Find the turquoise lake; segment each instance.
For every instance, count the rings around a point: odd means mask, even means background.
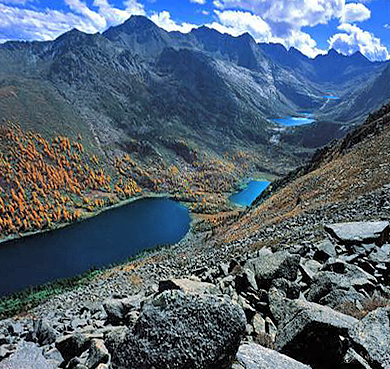
[[[332,100],[336,100],[341,99],[337,96],[331,95],[325,95],[321,97]]]
[[[296,117],[288,116],[284,118],[272,119],[272,121],[278,124],[285,126],[297,126],[310,124],[316,121],[312,118],[307,115],[303,117]],[[310,114],[311,117],[311,113],[306,113]]]
[[[71,277],[89,270],[94,267],[102,267],[123,261],[143,250],[153,248],[159,245],[174,244],[183,238],[189,230],[191,221],[188,209],[177,202],[165,199],[142,199],[121,207],[111,209],[85,221],[73,224],[64,228],[11,241],[0,244],[0,295],[12,293],[30,286],[40,285],[56,279]]]
[[[238,205],[245,206],[250,206],[255,199],[269,186],[270,182],[266,181],[252,181],[248,183],[247,187],[240,191],[230,197],[230,200],[234,203]]]

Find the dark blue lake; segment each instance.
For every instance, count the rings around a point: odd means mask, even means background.
[[[314,120],[316,119],[311,118],[311,113],[306,113],[310,115],[310,116],[307,115],[303,117],[296,117],[288,116],[284,118],[274,119],[272,119],[272,121],[278,124],[286,126],[297,126],[310,124],[316,121]]]
[[[230,200],[235,203],[239,205],[246,206],[250,206],[255,199],[269,186],[270,182],[264,181],[253,181],[249,182],[246,188],[235,194],[230,197]]]
[[[123,261],[143,250],[153,248],[159,245],[173,244],[182,239],[188,231],[190,226],[190,217],[188,209],[176,202],[165,199],[143,199],[124,206],[108,210],[97,216],[61,229],[0,244],[0,295],[11,293],[30,286],[39,285],[57,279],[71,277],[84,272],[94,267],[100,267]]]

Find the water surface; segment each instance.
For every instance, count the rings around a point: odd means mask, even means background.
[[[0,295],[18,291],[29,286],[40,285],[55,279],[71,277],[84,272],[94,267],[100,267],[123,261],[145,249],[153,248],[159,245],[173,244],[183,238],[189,229],[190,223],[190,218],[188,209],[173,201],[165,199],[143,199],[124,206],[109,210],[85,221],[60,229],[0,244]]]
[[[288,116],[284,118],[272,119],[272,121],[278,124],[285,126],[299,126],[303,125],[312,124],[316,120],[311,117],[311,113],[307,113],[308,115],[304,114],[307,116],[301,117],[296,117]]]
[[[230,200],[236,204],[243,206],[250,206],[255,199],[269,186],[270,182],[266,181],[250,181],[246,187],[242,190],[235,194],[230,197]]]

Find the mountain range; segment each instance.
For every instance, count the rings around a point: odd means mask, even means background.
[[[178,142],[185,142],[188,150],[223,159],[225,154],[242,151],[253,159],[256,170],[282,174],[294,167],[315,148],[345,134],[350,124],[362,122],[367,114],[381,105],[390,97],[389,80],[390,64],[371,62],[358,52],[348,58],[332,50],[311,60],[294,48],[287,50],[279,44],[259,44],[248,34],[234,37],[203,26],[185,34],[165,31],[143,16],[133,16],[127,21],[100,34],[87,34],[74,29],[52,41],[40,42],[8,42],[0,46],[0,118],[17,120],[24,128],[33,129],[47,136],[62,134],[72,137],[82,134],[88,149],[109,161],[115,153],[130,152],[135,160],[146,165],[154,165],[155,161],[168,162],[185,161],[177,147]],[[298,114],[302,111],[311,111],[318,121],[312,125],[287,129],[279,126],[270,119]],[[339,99],[326,99],[324,95],[337,95]]]

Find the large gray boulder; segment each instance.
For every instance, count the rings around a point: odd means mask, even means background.
[[[168,290],[176,290],[174,289],[181,290],[188,294],[202,294],[207,293],[212,294],[218,292],[216,287],[212,284],[191,279],[181,278],[183,279],[173,279],[163,280],[159,282],[159,293]]]
[[[379,308],[369,313],[352,328],[350,329],[349,336],[353,341],[356,349],[374,368],[390,368],[390,307],[382,307],[384,308]]]
[[[241,308],[234,304],[228,299],[206,294],[200,296],[184,294],[181,290],[170,290],[162,293],[143,306],[140,316],[134,327],[120,338],[111,334],[106,337],[106,345],[112,356],[113,367],[117,369],[164,369],[168,368],[183,369],[219,369],[230,368],[246,328],[246,318]]]
[[[39,348],[33,343],[22,342],[19,346],[15,353],[8,358],[0,362],[0,369],[53,369],[57,367],[45,359],[40,348]]]
[[[144,297],[141,293],[140,295],[135,295],[121,299],[117,299],[111,298],[105,301],[103,305],[107,315],[107,323],[114,325],[119,325],[123,324],[127,315],[131,310],[135,309],[139,309],[141,302]]]
[[[57,333],[50,325],[47,320],[43,319],[38,320],[34,321],[34,333],[40,345],[46,345],[51,344],[55,342],[58,335],[58,331]]]
[[[379,245],[383,244],[389,240],[390,228],[390,223],[387,221],[379,221],[377,222],[362,222],[342,223],[338,223],[325,226],[325,230],[333,237],[343,244],[349,245],[357,243],[375,243]]]
[[[254,259],[249,260],[244,266],[255,273],[257,284],[259,288],[268,288],[274,279],[283,278],[292,281],[296,280],[300,261],[300,256],[296,254],[291,254],[286,251],[282,251],[272,254],[266,254]]]
[[[328,307],[306,301],[301,299],[291,300],[285,298],[283,294],[275,289],[271,289],[269,295],[271,312],[278,323],[278,331],[275,342],[275,349],[291,357],[304,363],[310,364],[315,367],[328,368],[334,368],[341,364],[344,359],[346,348],[339,336],[346,336],[348,332],[358,321],[353,317],[339,313]]]
[[[264,347],[254,343],[240,345],[236,358],[236,363],[232,368],[241,369],[310,369],[310,367],[275,351]]]

